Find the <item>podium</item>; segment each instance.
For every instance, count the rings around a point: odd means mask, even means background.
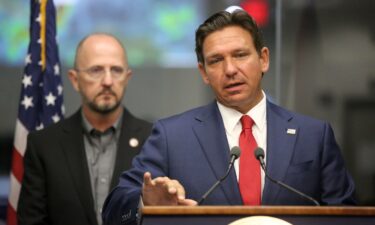
[[[195,206],[191,207],[179,206],[174,207],[170,206],[146,206],[141,210],[142,216],[141,224],[144,225],[205,225],[227,225],[232,222],[239,219],[250,216],[270,216],[282,219],[294,225],[334,225],[338,224],[359,225],[375,225],[375,207],[355,207],[309,206],[225,206]]]

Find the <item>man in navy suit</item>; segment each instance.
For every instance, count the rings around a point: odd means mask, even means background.
[[[354,183],[347,171],[331,127],[328,123],[291,112],[268,101],[261,87],[262,76],[269,69],[269,49],[265,47],[259,31],[253,19],[245,12],[241,10],[230,12],[224,11],[217,13],[206,20],[196,31],[196,52],[198,60],[198,67],[204,82],[211,87],[217,99],[210,104],[156,122],[151,135],[143,147],[140,154],[134,159],[132,168],[122,174],[119,184],[107,198],[102,216],[106,224],[126,224],[135,222],[138,208],[142,205],[195,205],[202,196],[227,170],[230,159],[230,148],[239,145],[239,138],[242,128],[240,118],[244,115],[249,115],[255,122],[251,129],[257,144],[265,150],[267,170],[270,176],[287,184],[316,199],[323,205],[355,204],[354,195]],[[236,161],[235,168],[223,182],[208,197],[204,203],[208,205],[242,205],[243,201],[238,183],[239,166]],[[262,172],[261,176],[261,205],[309,205],[313,203],[267,180]]]

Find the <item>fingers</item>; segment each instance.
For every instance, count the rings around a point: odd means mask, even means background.
[[[185,190],[183,186],[176,180],[171,180],[170,178],[166,177],[162,177],[155,179],[155,183],[163,185],[167,190],[169,194],[174,195],[176,195],[178,199],[185,199]]]
[[[176,193],[179,200],[185,199],[185,190],[183,186],[176,180],[174,180],[173,185],[176,190]]]
[[[145,186],[149,186],[153,185],[152,179],[151,177],[151,173],[149,172],[145,172],[144,175],[144,180],[143,182]]]
[[[142,188],[143,203],[146,205],[173,205],[190,206],[194,206],[198,205],[197,202],[191,199],[186,199],[185,190],[183,186],[177,180],[173,180],[168,177],[158,177],[153,180],[150,172],[145,172],[143,180],[143,190]]]
[[[178,200],[178,205],[185,206],[197,206],[198,204],[198,202],[194,200],[190,199],[184,199],[182,200]]]
[[[174,199],[175,204],[176,204],[178,200],[184,200],[185,198],[185,190],[183,186],[176,180],[173,180],[168,177],[158,177],[152,180],[151,173],[149,172],[144,173],[143,195],[148,197],[149,196],[144,194],[148,193],[154,195],[155,198],[159,198],[160,200],[164,199]]]

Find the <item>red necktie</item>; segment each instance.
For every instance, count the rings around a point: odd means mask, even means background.
[[[254,151],[257,146],[256,141],[252,133],[252,128],[254,121],[247,114],[241,117],[242,131],[240,135],[239,142],[241,153],[239,165],[239,185],[242,198],[245,205],[260,205],[261,201],[261,185],[260,164],[256,159],[254,155]]]

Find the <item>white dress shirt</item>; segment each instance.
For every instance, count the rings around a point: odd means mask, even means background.
[[[263,96],[261,101],[249,111],[245,114],[252,118],[254,122],[252,129],[253,134],[258,146],[264,149],[265,153],[267,148],[267,132],[266,109],[266,95],[262,90]],[[231,108],[225,106],[218,102],[217,102],[220,113],[222,117],[227,138],[230,149],[235,146],[239,146],[239,139],[242,129],[241,121],[240,120],[243,114]],[[235,172],[236,170],[237,180],[239,179],[239,160],[236,160],[234,164]],[[261,189],[263,194],[265,174],[261,168]]]

